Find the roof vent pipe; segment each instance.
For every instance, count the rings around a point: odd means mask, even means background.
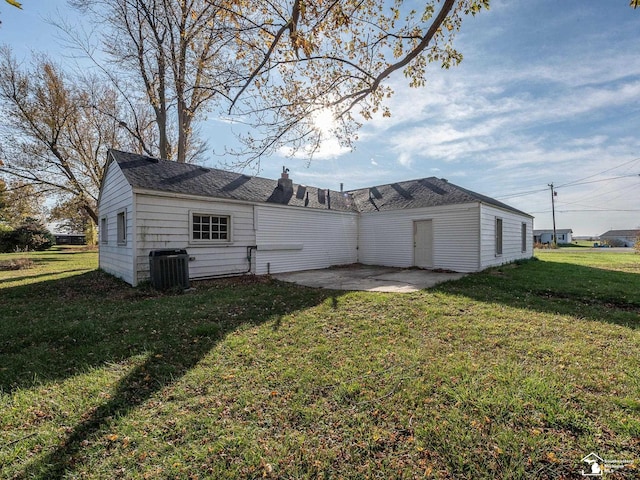
[[[341,193],[345,190],[343,190],[344,186],[342,182],[340,184],[340,191]]]

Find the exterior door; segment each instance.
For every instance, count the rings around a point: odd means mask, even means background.
[[[432,220],[414,221],[414,265],[423,268],[433,268],[433,233]]]

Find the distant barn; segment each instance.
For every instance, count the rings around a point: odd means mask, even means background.
[[[634,229],[632,230],[610,230],[604,233],[599,236],[600,240],[612,246],[627,247],[633,247],[636,242],[640,237],[640,229]]]
[[[54,234],[55,240],[56,245],[86,245],[86,234]]]

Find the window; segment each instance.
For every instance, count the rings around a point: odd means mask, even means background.
[[[108,243],[108,228],[107,217],[103,217],[101,218],[100,229],[100,233],[101,243],[106,244]]]
[[[118,245],[126,245],[127,241],[127,235],[126,210],[124,210],[117,213],[117,241]]]
[[[495,225],[495,255],[498,256],[502,255],[503,251],[503,220],[500,218],[496,218]]]
[[[231,221],[230,216],[195,213],[192,215],[191,230],[192,234],[191,239],[196,242],[227,242],[231,240],[230,227]]]
[[[527,249],[527,225],[526,223],[522,223],[521,228],[521,251],[526,253]]]

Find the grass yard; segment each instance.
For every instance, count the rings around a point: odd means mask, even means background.
[[[509,265],[414,294],[321,291],[253,277],[196,283],[196,290],[183,294],[160,294],[147,287],[133,289],[96,270],[96,253],[68,250],[31,254],[32,268],[0,272],[0,478],[50,479],[177,478],[379,479],[402,478],[480,479],[511,478],[581,478],[582,458],[592,451],[607,459],[636,461],[608,478],[638,478],[640,471],[640,255],[591,251],[538,252],[539,260]],[[0,255],[1,262],[18,255]]]

